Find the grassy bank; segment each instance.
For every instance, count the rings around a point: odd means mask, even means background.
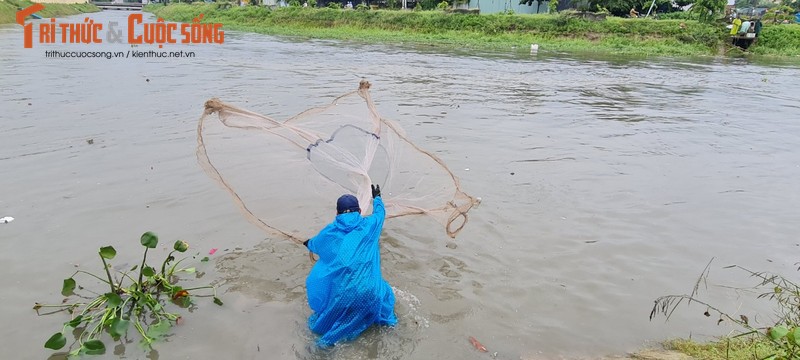
[[[147,8],[159,16],[172,21],[190,21],[200,13],[204,13],[204,21],[224,23],[227,28],[279,35],[297,35],[315,38],[350,39],[371,42],[406,42],[476,48],[529,48],[533,42],[548,50],[580,50],[603,51],[630,54],[688,55],[708,55],[717,53],[722,40],[710,26],[687,20],[685,29],[680,26],[681,21],[660,21],[610,18],[606,21],[590,21],[576,18],[542,15],[469,15],[438,12],[364,11],[346,11],[333,9],[285,8],[274,10],[256,7],[221,9],[212,5],[180,5],[158,6]]]
[[[217,4],[194,3],[163,6],[150,6],[145,9],[168,20],[187,22],[204,13],[204,22],[222,22],[227,29],[243,30],[275,35],[291,35],[315,38],[354,40],[369,42],[400,42],[489,49],[529,48],[532,43],[540,44],[542,49],[563,51],[594,51],[624,54],[649,55],[713,55],[725,52],[726,30],[719,25],[711,25],[689,20],[663,20],[608,18],[604,21],[591,21],[569,16],[535,15],[476,15],[452,14],[436,11],[347,11],[324,8],[284,8],[273,10],[255,6],[224,8]],[[800,26],[784,26],[765,26],[764,35],[769,37],[758,46],[769,50],[763,54],[792,56],[800,54],[800,46],[795,46],[788,52],[782,42],[774,39],[800,39],[794,31],[800,32]]]
[[[752,359],[766,359],[772,355],[785,356],[784,352],[772,343],[762,337],[742,337],[738,338],[727,338],[708,343],[698,343],[691,340],[682,339],[669,341],[665,343],[665,348],[688,355],[696,359],[711,360]]]
[[[800,56],[800,24],[795,24],[791,25],[773,25],[764,27],[760,35],[757,44],[752,47],[750,51],[756,54],[764,55],[787,56],[792,56],[796,57]]]
[[[37,13],[39,15],[45,18],[56,17],[99,11],[100,9],[91,4],[45,4],[45,9]],[[31,1],[25,0],[0,0],[0,24],[4,24],[15,23],[16,15],[16,11],[20,8],[25,8],[33,4]]]

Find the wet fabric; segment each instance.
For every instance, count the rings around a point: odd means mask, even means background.
[[[339,342],[353,339],[373,324],[394,326],[398,321],[394,313],[395,297],[389,284],[382,278],[380,265],[379,239],[386,214],[381,197],[376,197],[373,201],[373,214],[365,217],[356,211],[337,215],[334,221],[309,240],[308,249],[319,256],[306,280],[306,285],[309,305],[313,312],[308,321],[309,328],[315,333],[321,335],[317,343],[322,346],[329,346]]]

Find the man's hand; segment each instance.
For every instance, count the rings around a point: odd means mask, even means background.
[[[371,185],[372,191],[372,197],[375,198],[379,196],[381,196],[381,191],[379,185]]]

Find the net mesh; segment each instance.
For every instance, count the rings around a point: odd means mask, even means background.
[[[202,168],[231,195],[235,203],[247,219],[267,232],[281,235],[298,242],[304,241],[329,222],[335,213],[335,201],[342,193],[351,193],[357,196],[363,213],[371,213],[371,184],[380,184],[388,218],[412,215],[427,215],[443,225],[449,237],[455,238],[467,222],[467,213],[479,200],[462,191],[458,180],[441,159],[411,142],[399,124],[379,115],[369,93],[370,83],[362,79],[358,89],[338,97],[328,105],[312,108],[282,121],[213,99],[205,102],[205,111],[198,124],[197,133],[198,142],[197,155]],[[208,121],[215,115],[220,121]]]

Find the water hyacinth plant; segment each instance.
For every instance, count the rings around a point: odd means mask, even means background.
[[[59,350],[67,345],[66,330],[72,327],[75,340],[69,347],[69,356],[105,354],[106,348],[103,339],[106,332],[115,342],[126,337],[131,325],[141,337],[143,344],[148,345],[167,333],[172,325],[180,321],[181,316],[167,311],[168,302],[184,308],[192,304],[190,292],[203,289],[209,290],[214,303],[221,306],[222,302],[216,295],[216,289],[212,286],[203,286],[191,288],[183,288],[177,284],[177,272],[193,273],[195,268],[176,268],[186,257],[176,261],[175,253],[184,253],[190,248],[187,242],[179,240],[174,243],[173,249],[162,263],[159,271],[147,264],[148,250],[158,246],[158,237],[153,232],[145,232],[140,239],[141,245],[145,247],[141,265],[136,265],[124,272],[114,270],[116,277],[112,275],[112,267],[108,261],[115,258],[116,250],[111,246],[100,247],[98,254],[103,264],[105,278],[83,270],[78,270],[68,278],[63,280],[61,294],[66,297],[62,303],[57,305],[48,305],[36,303],[33,309],[40,315],[45,315],[65,311],[71,315],[71,319],[65,323],[60,331],[52,335],[44,344],[45,348]],[[99,281],[107,287],[108,292],[102,293],[91,292],[97,296],[91,297],[83,296],[75,293],[76,289],[83,291],[84,287],[78,285],[74,277],[79,274],[86,275]],[[80,299],[75,302],[68,301],[72,295]],[[46,313],[41,313],[40,309],[56,309]]]

